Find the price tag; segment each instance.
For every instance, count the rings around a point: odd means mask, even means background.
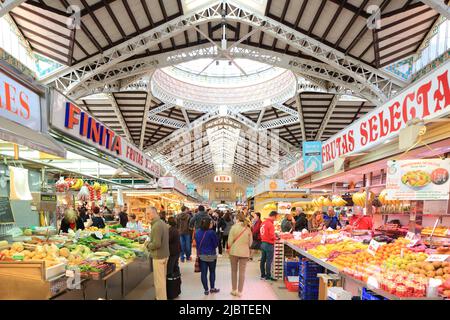
[[[72,278],[75,277],[75,271],[73,270],[68,269],[67,271],[66,269],[66,274],[65,272],[66,277]]]
[[[407,232],[407,236],[406,234],[405,239],[409,240],[410,241],[414,240],[415,236],[415,233],[411,232]]]
[[[368,247],[367,250],[369,254],[374,255],[382,244],[379,242],[373,239],[370,242]]]
[[[376,278],[372,276],[369,276],[367,282],[368,287],[372,288],[379,289],[379,284]]]
[[[442,262],[446,261],[450,256],[450,255],[442,254],[432,254],[428,256],[428,258],[424,261],[431,262],[436,262],[434,261]]]
[[[102,239],[103,237],[103,233],[99,231],[95,231],[94,233],[97,238]]]
[[[406,239],[410,241],[407,245],[407,247],[412,247],[416,245],[420,240],[420,237],[414,233],[409,231],[405,237],[405,239]]]

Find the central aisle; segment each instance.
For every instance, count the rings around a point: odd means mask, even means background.
[[[221,291],[216,294],[204,295],[200,279],[200,273],[194,273],[194,262],[180,263],[180,267],[182,275],[182,293],[176,300],[272,300],[298,300],[298,294],[294,292],[289,292],[285,287],[283,281],[270,282],[260,280],[259,264],[258,257],[253,261],[249,261],[247,265],[246,280],[242,297],[238,298],[230,295],[231,289],[231,269],[228,257],[222,257],[218,259],[216,274],[216,285]],[[134,299],[142,300],[149,299],[154,299],[154,289],[151,277],[146,279],[134,290],[125,298],[129,300]]]

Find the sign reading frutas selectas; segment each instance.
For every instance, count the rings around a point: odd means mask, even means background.
[[[302,145],[302,150],[304,166],[304,172],[317,172],[322,170],[322,141],[305,141]]]
[[[382,143],[398,135],[400,130],[408,126],[408,122],[415,118],[427,120],[444,117],[450,113],[450,97],[449,74],[450,61],[447,61],[437,69],[423,78],[404,89],[401,93],[375,109],[323,143],[322,151],[323,161],[323,165],[332,164],[337,158],[366,150]]]
[[[304,169],[304,165],[303,158],[301,158],[298,160],[293,164],[288,167],[284,170],[283,171],[283,179],[286,183],[300,176],[305,171]]]
[[[39,95],[6,75],[0,70],[0,116],[36,131],[41,131],[41,112]]]
[[[387,188],[387,197],[396,200],[444,200],[449,199],[449,192],[450,184],[449,180],[450,164],[450,159],[420,159],[416,160],[410,160],[388,161],[386,188]]]
[[[94,147],[99,150],[136,167],[156,177],[160,177],[160,169],[159,165],[155,163],[143,152],[126,139],[122,137],[104,124],[71,102],[63,95],[57,91],[53,91],[51,106],[51,125],[62,133]]]

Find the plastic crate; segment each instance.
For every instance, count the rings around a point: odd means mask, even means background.
[[[318,300],[318,292],[316,293],[311,293],[299,292],[299,298],[302,300]]]
[[[292,282],[287,279],[289,278],[286,278],[284,279],[285,285],[288,291],[293,292],[297,292],[299,289],[299,282]]]
[[[284,265],[284,275],[285,277],[290,276],[298,276],[299,274],[299,266],[298,262],[285,262]]]
[[[363,287],[362,289],[361,300],[389,300],[386,298],[376,294],[369,290]]]

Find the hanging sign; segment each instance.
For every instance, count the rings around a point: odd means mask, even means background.
[[[448,61],[433,72],[405,89],[399,94],[379,107],[375,109],[323,143],[322,149],[323,161],[324,165],[330,164],[339,157],[348,155],[366,150],[384,142],[398,135],[400,130],[408,126],[409,121],[416,118],[426,120],[434,119],[444,117],[450,113],[450,98],[449,71],[450,61]]]
[[[291,207],[292,207],[291,203],[287,202],[278,202],[278,213],[281,214],[289,214],[291,211]]]
[[[322,141],[305,141],[302,145],[302,149],[304,168],[304,172],[317,172],[322,170]]]
[[[417,160],[410,160],[388,161],[387,177],[386,184],[388,198],[396,200],[444,200],[449,199],[450,181],[449,182],[450,163],[450,159],[419,159]]]
[[[0,116],[29,128],[35,131],[41,131],[41,114],[40,99],[39,95],[8,76],[0,70]]]
[[[57,91],[53,90],[51,106],[51,125],[65,135],[75,138],[97,149],[138,168],[156,177],[160,177],[160,169],[159,165],[152,161],[144,152],[140,150],[127,140],[83,110],[76,105],[72,103],[63,95]]]
[[[232,177],[228,175],[216,175],[214,178],[214,183],[232,183]]]
[[[163,189],[174,189],[179,191],[183,194],[187,195],[187,187],[174,177],[168,176],[164,176],[166,177],[160,177],[158,180],[158,186]]]

